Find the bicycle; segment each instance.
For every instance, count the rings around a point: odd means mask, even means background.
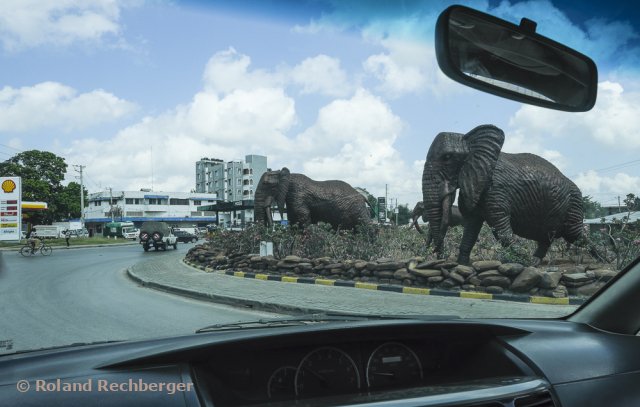
[[[33,249],[31,245],[27,244],[20,249],[20,254],[25,257],[33,256],[37,252],[39,251],[41,255],[46,256],[50,255],[52,252],[52,247],[41,241],[40,246]]]

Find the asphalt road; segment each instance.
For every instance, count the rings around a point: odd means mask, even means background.
[[[146,253],[137,245],[129,246],[76,249],[55,249],[49,258],[38,255],[26,258],[13,251],[0,252],[0,353],[11,353],[18,351],[108,340],[127,340],[188,334],[205,325],[274,316],[275,314],[245,310],[181,297],[138,286],[125,275],[124,268],[151,258],[156,259],[161,256],[183,256],[192,245],[179,243],[177,253],[172,250]]]

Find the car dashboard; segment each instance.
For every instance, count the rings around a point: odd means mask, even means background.
[[[340,405],[395,406],[526,407],[607,405],[624,407],[631,400],[640,400],[640,390],[636,384],[640,378],[639,337],[605,333],[581,324],[555,320],[454,320],[450,321],[384,320],[318,323],[302,326],[270,327],[206,333],[180,337],[69,348],[4,356],[0,360],[0,405],[68,405],[94,404],[98,399],[101,405],[246,406],[327,406]],[[27,381],[32,387],[24,392],[16,390],[21,381]]]

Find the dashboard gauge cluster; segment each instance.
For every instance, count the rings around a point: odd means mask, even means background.
[[[404,324],[396,327],[392,336],[387,328],[350,326],[346,329],[325,331],[320,335],[311,329],[303,334],[285,335],[248,340],[240,344],[220,345],[193,365],[194,379],[201,393],[209,396],[216,407],[258,406],[262,407],[319,406],[354,404],[403,398],[408,395],[429,396],[456,391],[480,389],[495,385],[502,386],[504,378],[514,377],[518,379],[533,374],[496,340],[494,334],[471,325],[458,327],[446,326],[435,328],[425,325]],[[468,385],[460,387],[460,382]]]
[[[345,350],[335,346],[319,346],[307,351],[296,364],[290,364],[276,367],[268,378],[266,385],[266,393],[270,400],[306,399],[331,394],[347,394],[408,387],[420,385],[424,378],[424,369],[421,359],[409,345],[399,342],[385,342],[378,344],[372,344],[355,352],[351,349]],[[435,367],[432,360],[427,366]]]

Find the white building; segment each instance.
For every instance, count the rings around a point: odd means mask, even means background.
[[[244,225],[247,222],[252,222],[254,218],[253,211],[253,203],[255,191],[261,177],[267,170],[267,157],[259,155],[246,155],[244,161],[236,160],[225,162],[219,159],[211,158],[203,158],[196,162],[196,193],[213,193],[218,196],[221,209],[219,223],[225,227]],[[228,208],[238,208],[236,211]]]
[[[143,190],[140,191],[105,191],[89,194],[88,206],[84,208],[85,226],[92,234],[101,234],[105,223],[113,221],[134,222],[135,226],[140,226],[143,221],[163,221],[172,225],[185,226],[204,226],[216,222],[215,212],[199,211],[198,206],[211,205],[218,201],[215,194],[207,193],[163,192]]]

